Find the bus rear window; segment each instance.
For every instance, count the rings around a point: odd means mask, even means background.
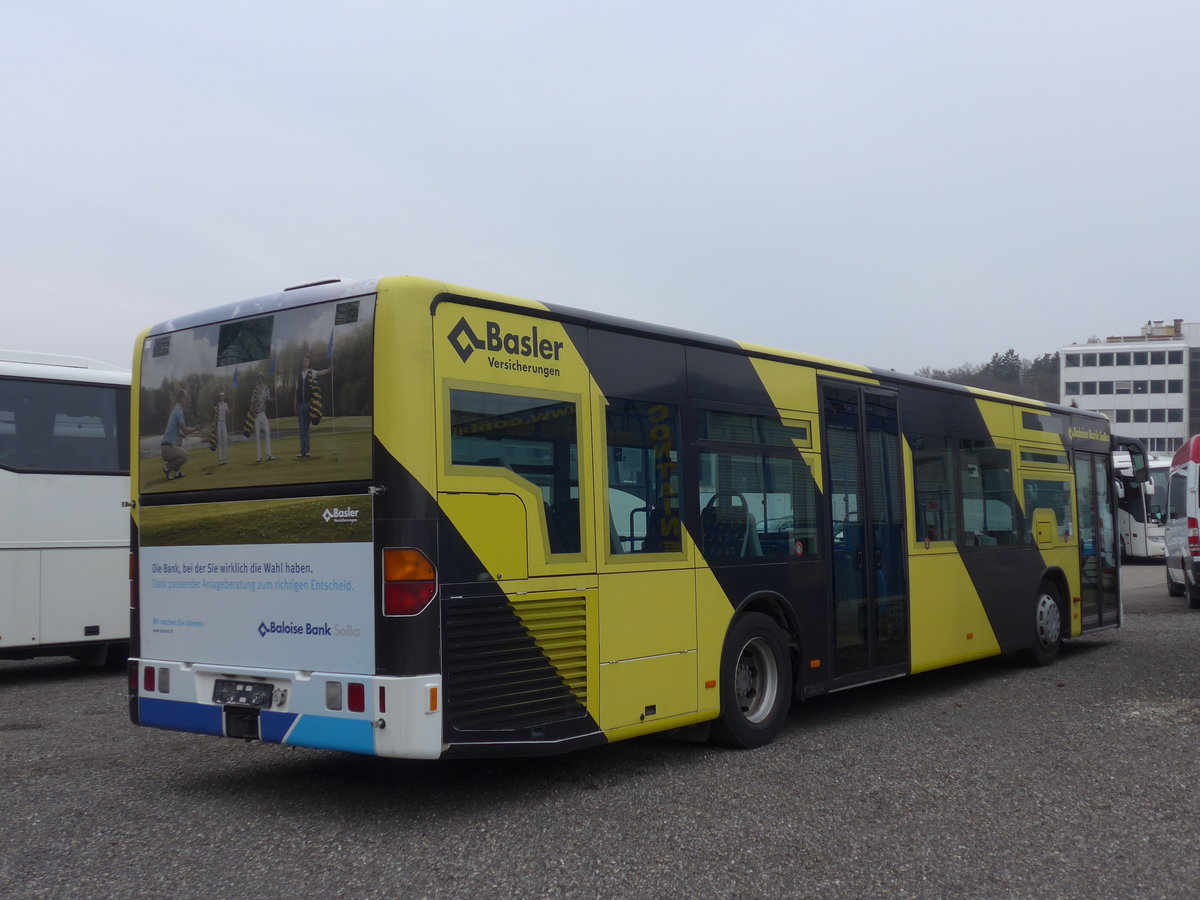
[[[142,353],[138,419],[139,489],[144,492],[171,492],[365,480],[371,477],[374,296],[369,296],[285,309],[266,315],[209,324],[147,338]]]

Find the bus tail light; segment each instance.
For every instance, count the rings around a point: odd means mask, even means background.
[[[347,709],[352,712],[358,712],[360,713],[365,711],[365,684],[357,682],[351,682],[347,684]]]
[[[151,666],[146,666],[143,673],[143,688],[146,693],[150,693],[154,692],[156,687],[155,668]]]
[[[385,616],[411,616],[420,613],[429,605],[436,593],[437,585],[435,568],[428,558],[419,550],[390,548],[383,551],[383,612]]]
[[[1188,547],[1191,557],[1196,558],[1200,558],[1200,522],[1194,517],[1188,517],[1187,520]]]

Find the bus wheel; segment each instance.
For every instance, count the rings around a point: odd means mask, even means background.
[[[1168,561],[1164,567],[1166,571],[1166,575],[1167,591],[1169,596],[1174,597],[1184,596],[1185,588],[1184,584],[1178,584],[1170,577],[1170,565]]]
[[[1034,609],[1035,640],[1033,645],[1024,652],[1024,659],[1029,665],[1044,666],[1054,661],[1058,655],[1062,640],[1062,616],[1057,591],[1054,586],[1044,581],[1040,587]]]
[[[791,662],[784,634],[774,620],[762,613],[751,612],[738,617],[727,636],[722,654],[720,695],[721,714],[711,730],[711,740],[726,747],[753,748],[767,744],[777,735],[786,719],[791,695]]]

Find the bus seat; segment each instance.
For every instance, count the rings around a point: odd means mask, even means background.
[[[753,517],[744,499],[740,494],[728,493],[715,493],[701,514],[702,538],[702,548],[705,556],[711,558],[739,558],[761,554],[761,546],[755,537],[752,545],[751,537],[756,530]]]

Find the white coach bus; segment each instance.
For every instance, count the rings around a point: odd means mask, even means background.
[[[91,665],[125,656],[129,639],[128,514],[121,506],[128,493],[129,451],[129,373],[89,359],[0,350],[0,660],[52,655],[72,656]]]

